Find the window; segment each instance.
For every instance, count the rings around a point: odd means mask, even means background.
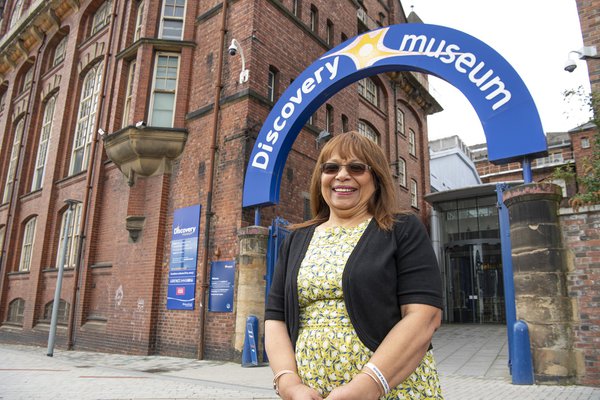
[[[0,94],[0,112],[3,112],[5,107],[6,101],[6,91],[4,91],[4,92]]]
[[[376,106],[378,105],[377,91],[377,87],[372,79],[368,78],[364,78],[358,82],[358,88],[359,94],[372,104]]]
[[[5,226],[0,226],[0,252],[2,248],[4,243],[5,231]]]
[[[272,66],[270,66],[269,69],[268,73],[267,90],[267,97],[269,101],[273,102],[275,101],[276,93],[277,73],[277,70]]]
[[[23,6],[24,1],[22,0],[16,0],[15,5],[11,15],[11,18],[9,22],[9,30],[13,28],[22,16]]]
[[[133,91],[133,86],[136,67],[136,61],[134,60],[130,62],[128,74],[128,79],[127,83],[125,100],[123,116],[122,123],[122,127],[128,126],[130,118],[131,106]]]
[[[361,120],[361,121],[358,122],[358,132],[364,136],[370,139],[376,143],[378,143],[378,135],[375,131],[370,125],[365,122]]]
[[[306,221],[312,218],[312,212],[311,208],[310,199],[308,195],[307,195],[303,197],[303,221]]]
[[[161,27],[161,33],[160,37],[164,39],[168,39],[181,40],[183,36],[183,26],[185,11],[185,0],[164,0]]]
[[[25,304],[25,299],[19,298],[10,302],[8,310],[7,321],[8,322],[21,325],[23,325]]]
[[[415,132],[411,129],[409,129],[408,141],[409,145],[409,153],[414,156],[416,156],[416,143]]]
[[[292,3],[292,12],[296,17],[300,17],[301,11],[300,0],[293,0]]]
[[[590,142],[589,138],[585,137],[582,137],[581,140],[581,147],[584,149],[590,148]]]
[[[2,199],[2,203],[6,203],[10,201],[11,196],[13,188],[14,181],[19,155],[21,143],[22,136],[24,127],[24,118],[21,118],[17,124],[15,131],[15,135],[13,141],[13,145],[11,151],[10,160]]]
[[[341,41],[342,43],[346,41],[348,38],[348,36],[344,33],[342,31],[341,36]]]
[[[334,38],[333,40],[334,34],[334,30],[333,23],[331,20],[327,19],[326,32],[326,43],[331,46],[333,44]]]
[[[349,121],[347,116],[343,114],[342,114],[341,118],[342,124],[342,131],[344,132],[348,132],[349,130]]]
[[[36,221],[36,218],[34,217],[27,222],[24,229],[20,260],[19,265],[19,271],[22,272],[30,271],[32,250],[34,241]]]
[[[326,107],[325,122],[326,129],[329,133],[333,133],[333,107],[327,103]]]
[[[56,95],[48,100],[45,106],[39,143],[33,180],[31,190],[34,191],[41,188],[44,175],[49,139],[52,127],[52,123],[55,106]]]
[[[69,304],[60,298],[58,308],[58,316],[57,323],[61,325],[65,325],[68,323],[69,309]],[[44,320],[51,321],[53,309],[54,301],[50,301],[45,305],[44,310]]]
[[[404,127],[405,119],[404,112],[399,108],[401,107],[397,107],[397,114],[396,127],[397,133],[399,133],[403,135],[405,135],[405,131]]]
[[[66,46],[68,38],[64,36],[64,38],[60,40],[55,48],[54,52],[54,56],[52,64],[52,68],[53,67],[59,64],[64,60],[66,52]]]
[[[25,73],[23,81],[22,91],[28,90],[31,86],[33,80],[33,76],[34,68],[32,67],[30,67],[28,71]]]
[[[406,187],[406,163],[404,159],[400,158],[398,160],[398,172],[399,182],[401,186]]]
[[[63,268],[74,268],[76,264],[77,255],[79,244],[79,237],[82,203],[77,203],[73,208],[71,215],[71,218],[66,235],[66,241],[67,239],[65,258]],[[60,255],[63,244],[64,237],[63,236],[68,213],[68,209],[63,212],[59,234],[60,235],[59,244],[57,250],[57,254],[56,267],[58,268],[60,264]]]
[[[384,24],[385,26],[385,14],[381,12],[378,15],[378,19],[377,23],[381,28]]]
[[[102,63],[99,63],[89,70],[84,79],[81,94],[76,131],[74,137],[70,168],[70,175],[76,174],[88,168],[89,157],[89,152],[92,140],[93,130],[96,117],[98,99],[100,90],[102,70]]]
[[[418,199],[417,186],[417,182],[413,179],[411,179],[410,194],[410,199],[412,208],[413,207],[418,208]]]
[[[141,36],[141,32],[143,24],[143,19],[144,3],[142,0],[138,5],[136,19],[136,23],[134,35],[134,41],[140,40]]]
[[[153,86],[151,114],[151,126],[162,127],[173,127],[174,121],[174,113],[178,72],[179,62],[179,54],[158,53],[157,55]]]
[[[109,24],[111,15],[111,1],[105,1],[97,10],[93,17],[91,33],[90,35],[93,36],[103,28]]]
[[[318,29],[318,10],[316,6],[312,5],[311,4],[310,11],[310,30],[316,33]]]

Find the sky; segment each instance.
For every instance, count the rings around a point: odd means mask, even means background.
[[[533,97],[545,132],[565,132],[589,120],[590,114],[581,96],[568,101],[563,94],[566,90],[582,89],[589,94],[590,88],[586,62],[577,58],[575,53],[570,56],[576,60],[577,68],[571,73],[564,71],[564,65],[570,51],[582,49],[583,44],[575,0],[400,0],[407,16],[414,11],[424,23],[447,26],[464,32],[486,43],[507,60],[521,77]],[[481,124],[474,110],[464,95],[450,84],[430,75],[430,92],[445,110],[428,117],[429,140],[457,135],[468,145],[484,143],[485,138]]]

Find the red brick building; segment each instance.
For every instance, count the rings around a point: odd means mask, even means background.
[[[57,339],[58,346],[115,352],[229,359],[235,356],[233,345],[235,313],[212,313],[200,306],[208,284],[208,265],[214,260],[235,260],[238,255],[238,229],[254,224],[254,212],[240,206],[246,164],[257,133],[275,101],[295,77],[324,52],[360,32],[388,24],[408,22],[399,1],[353,0],[338,2],[297,0],[221,1],[151,0],[6,0],[0,26],[0,334],[1,341],[46,344],[57,279],[60,249],[66,247]],[[267,226],[276,215],[297,223],[307,217],[308,181],[318,152],[316,137],[323,129],[335,134],[353,128],[379,142],[388,155],[403,205],[424,216],[427,211],[423,196],[429,189],[427,114],[441,110],[428,92],[426,76],[406,72],[370,77],[341,91],[315,112],[297,138],[283,174],[280,205],[261,210],[261,223]],[[173,214],[176,209],[201,204],[195,311],[166,310],[166,298]],[[226,49],[234,38],[243,50],[249,80],[240,84],[241,56],[228,56]],[[78,200],[65,240],[60,235],[67,220],[67,199]]]

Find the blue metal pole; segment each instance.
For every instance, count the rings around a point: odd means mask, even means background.
[[[508,359],[509,369],[512,375],[512,357],[514,345],[513,342],[513,328],[516,321],[516,309],[512,257],[512,250],[510,238],[510,228],[508,211],[503,202],[503,192],[509,187],[504,183],[498,183],[496,187],[500,234],[503,277],[505,301],[505,308],[508,342],[509,350]]]
[[[255,218],[254,225],[256,226],[260,226],[260,207],[255,207]]]
[[[523,178],[525,184],[530,183],[533,181],[532,176],[531,161],[528,157],[524,157],[522,162]]]

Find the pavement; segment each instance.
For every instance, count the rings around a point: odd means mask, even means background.
[[[100,399],[105,400],[124,399],[153,400],[164,399],[277,399],[271,388],[272,372],[267,365],[244,368],[235,363],[157,356],[135,356],[55,349],[53,357],[47,357],[45,348],[33,346],[0,344],[0,399],[61,399]],[[443,325],[436,333],[433,343],[445,400],[600,400],[600,388],[580,386],[512,385],[507,365],[506,327],[497,325]]]

